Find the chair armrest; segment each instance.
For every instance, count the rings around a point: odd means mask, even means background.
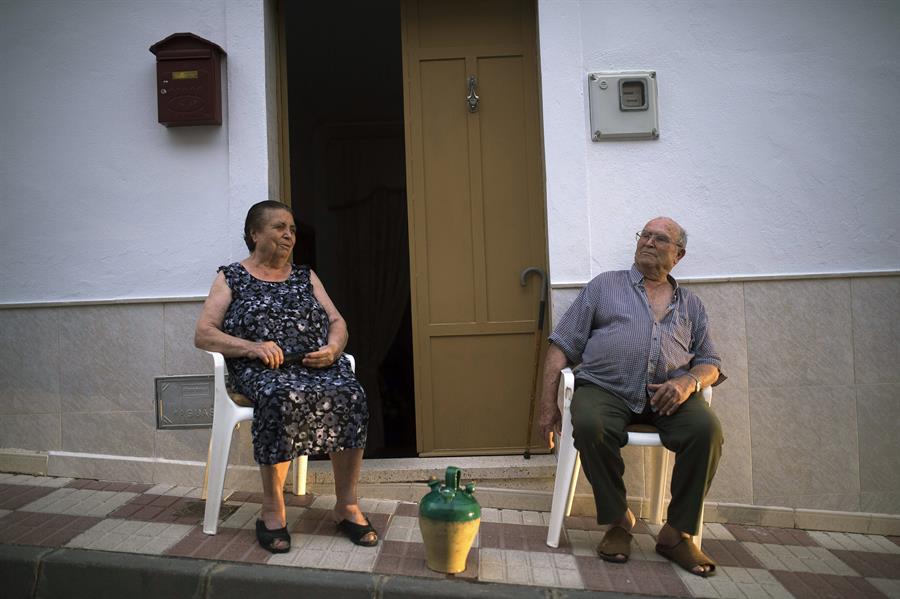
[[[214,384],[217,390],[224,394],[223,397],[228,395],[225,379],[226,367],[224,355],[218,352],[209,351],[203,350],[212,357],[214,366]],[[356,362],[354,356],[345,352],[343,355],[347,357],[350,363],[351,370],[355,373]]]
[[[224,355],[218,352],[208,351],[204,350],[212,357],[214,368],[214,385],[216,393],[216,396],[224,397],[228,397],[227,387],[225,381],[225,374],[226,368]]]
[[[218,352],[209,351],[203,350],[213,358],[214,368],[214,376],[218,379],[221,375],[221,380],[224,387],[225,363],[224,355]],[[351,368],[355,373],[355,360],[354,356],[346,352],[343,355],[347,357],[350,363]]]
[[[574,390],[574,375],[573,371],[569,366],[561,370],[560,382],[559,382],[557,402],[561,414],[565,414],[569,407]],[[712,397],[712,386],[706,386],[701,391],[702,395],[707,404],[711,405]]]
[[[569,408],[574,390],[574,374],[571,368],[567,367],[561,370],[557,399],[558,408],[563,416],[568,413]]]

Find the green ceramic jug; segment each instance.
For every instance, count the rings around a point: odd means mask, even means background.
[[[481,509],[473,494],[475,486],[473,482],[460,489],[461,471],[456,467],[451,466],[446,469],[444,485],[436,477],[427,483],[432,489],[419,503],[419,522],[425,546],[426,556],[426,565],[432,570],[445,573],[457,573],[465,570],[467,557],[480,525]]]

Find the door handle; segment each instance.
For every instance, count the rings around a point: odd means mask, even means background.
[[[467,99],[469,113],[474,113],[478,111],[478,106],[480,98],[476,93],[477,83],[476,76],[472,75],[468,77],[468,92]]]

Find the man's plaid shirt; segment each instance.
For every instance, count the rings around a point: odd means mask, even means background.
[[[721,370],[721,360],[710,337],[707,315],[699,298],[688,290],[681,288],[670,275],[669,280],[674,289],[672,300],[665,315],[660,322],[656,322],[643,282],[643,274],[634,266],[629,270],[603,272],[585,286],[548,338],[563,351],[569,363],[581,365],[576,372],[576,379],[590,382],[622,398],[634,413],[643,412],[649,399],[647,385],[678,377],[697,364],[712,364]],[[716,385],[726,378],[721,373]]]

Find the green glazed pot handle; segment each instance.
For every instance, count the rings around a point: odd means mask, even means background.
[[[446,469],[445,480],[446,488],[456,490],[459,488],[459,484],[461,479],[461,472],[458,467],[450,466]]]

